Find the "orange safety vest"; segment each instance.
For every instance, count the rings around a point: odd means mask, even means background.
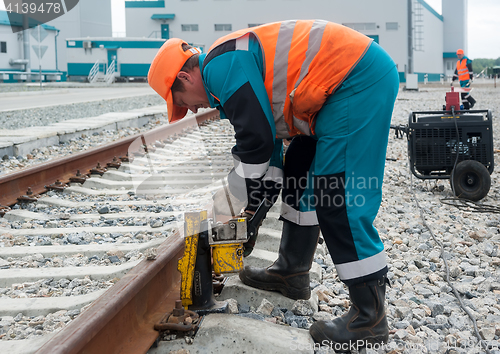
[[[248,50],[248,36],[251,32],[258,38],[264,55],[264,69],[265,75],[264,82],[272,108],[278,137],[283,138],[303,133],[308,135],[314,132],[314,123],[317,113],[331,94],[339,87],[363,56],[371,43],[371,39],[356,31],[335,23],[319,20],[299,20],[272,23],[237,31],[220,38],[210,47],[209,51],[229,40],[236,39],[236,49]]]
[[[467,59],[465,58],[461,60],[458,60],[456,65],[459,81],[465,81],[470,80],[469,70],[467,67]]]

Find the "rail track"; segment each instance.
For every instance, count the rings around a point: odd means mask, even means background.
[[[0,240],[6,247],[0,248],[1,265],[0,274],[0,316],[5,325],[0,336],[15,339],[46,337],[40,343],[46,342],[36,353],[118,352],[123,353],[145,352],[154,342],[158,334],[151,325],[173,308],[175,299],[179,298],[179,273],[176,265],[184,249],[182,234],[177,228],[184,211],[198,208],[209,200],[215,182],[226,175],[232,165],[231,155],[226,153],[234,143],[234,133],[228,123],[214,119],[218,113],[212,110],[188,119],[72,156],[0,177],[2,212],[4,216],[0,225]]]
[[[0,177],[0,214],[6,214],[0,220],[0,353],[93,353],[110,352],[161,354],[187,347],[183,338],[158,343],[158,348],[149,348],[158,336],[151,325],[174,306],[174,300],[179,297],[177,263],[183,251],[183,235],[177,231],[184,211],[201,208],[210,197],[214,181],[226,174],[233,164],[228,150],[234,143],[231,125],[218,121],[196,128],[198,124],[213,117],[213,111],[172,125],[111,144],[113,149],[99,148],[86,152],[87,156],[78,162],[66,158]],[[467,305],[474,310],[483,336],[492,340],[498,338],[499,293],[498,220],[490,215],[450,209],[438,201],[447,194],[447,187],[413,182],[406,165],[406,142],[390,138],[388,153],[393,158],[387,163],[384,185],[387,190],[375,226],[380,230],[390,259],[393,287],[387,289],[388,315],[391,330],[390,343],[395,350],[404,342],[420,346],[431,345],[429,352],[445,353],[455,345],[461,345],[459,352],[467,352],[470,342],[478,346],[466,317],[443,280],[445,272],[438,251],[416,216],[419,211],[407,189],[411,186],[426,209],[425,218],[438,232],[452,265],[452,277]],[[267,352],[288,353],[297,347],[295,339],[303,335],[304,353],[313,353],[304,322],[340,316],[347,308],[349,297],[338,280],[324,245],[318,245],[312,272],[314,315],[286,317],[294,302],[279,295],[240,286],[236,277],[228,277],[219,299],[236,299],[240,315],[207,316],[189,349],[191,353],[233,353],[242,348],[249,353]],[[279,244],[279,214],[275,205],[260,228],[258,245],[244,264],[261,266],[274,260]],[[274,306],[272,314],[250,323],[244,318],[258,315],[258,307],[268,299]],[[396,106],[396,117],[408,116],[402,103],[416,99],[406,94]],[[18,197],[29,201],[28,188],[42,196],[31,202],[16,203]],[[84,182],[76,176],[78,169],[81,173],[94,172]],[[106,172],[96,166],[97,162],[108,167]],[[495,187],[489,194],[496,197],[499,191]],[[267,323],[274,320],[286,327]],[[122,158],[119,168],[115,158]],[[301,329],[292,328],[294,321]],[[66,182],[68,187],[58,190]]]

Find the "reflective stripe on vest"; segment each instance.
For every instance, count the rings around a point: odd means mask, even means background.
[[[469,69],[468,71],[467,64],[467,59],[465,58],[461,60],[458,60],[456,65],[457,67],[457,71],[459,80],[462,81],[470,80]]]
[[[253,33],[257,38],[264,54],[264,82],[272,109],[278,138],[285,138],[302,133],[308,135],[313,132],[315,116],[326,100],[342,83],[367,50],[371,42],[371,39],[353,30],[335,23],[319,20],[299,20],[278,22],[242,30],[232,33],[217,40],[211,47],[209,51],[230,40],[236,39],[236,50],[248,50],[248,34]]]

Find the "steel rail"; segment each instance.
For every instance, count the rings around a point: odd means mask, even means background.
[[[218,112],[215,108],[205,112],[190,116],[174,123],[156,128],[144,133],[140,133],[114,142],[69,156],[37,165],[20,171],[9,173],[0,177],[0,205],[6,206],[10,206],[17,203],[17,198],[25,194],[29,187],[34,194],[46,192],[45,186],[51,185],[58,180],[63,183],[67,183],[70,177],[74,177],[78,170],[83,174],[95,167],[98,161],[104,166],[114,158],[126,155],[130,149],[134,149],[132,152],[137,151],[141,144],[137,144],[135,148],[131,147],[132,143],[138,139],[143,142],[152,142],[163,139],[181,132],[185,129],[191,127],[218,116]]]
[[[105,353],[110,354],[115,353],[132,354],[145,353],[157,339],[158,332],[154,330],[154,324],[160,320],[164,314],[172,310],[176,301],[180,299],[180,274],[177,270],[177,260],[182,257],[184,250],[184,239],[179,231],[165,240],[158,250],[156,260],[144,260],[131,270],[119,281],[99,298],[88,308],[41,347],[35,354]]]
[[[73,321],[43,345],[36,353],[41,354],[92,353],[123,353],[128,354],[145,353],[157,339],[158,333],[153,327],[167,312],[171,311],[180,296],[180,273],[177,269],[178,260],[183,256],[184,246],[183,229],[170,236],[158,247],[156,260],[144,260],[131,270],[119,281],[107,291]],[[138,139],[138,143],[153,142],[181,132],[185,129],[199,124],[218,115],[217,110],[211,110],[204,113],[186,118],[176,123],[127,138],[113,144],[118,145],[121,153],[127,152],[131,144]],[[106,156],[110,159],[115,156],[114,152]],[[97,154],[92,154],[94,165]]]

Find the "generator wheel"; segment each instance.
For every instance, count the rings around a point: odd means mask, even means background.
[[[468,160],[458,163],[452,173],[450,179],[450,184],[455,191],[455,195],[460,198],[463,198],[474,201],[478,201],[483,198],[488,194],[491,184],[491,178],[488,170],[484,165],[477,161],[473,160]]]

